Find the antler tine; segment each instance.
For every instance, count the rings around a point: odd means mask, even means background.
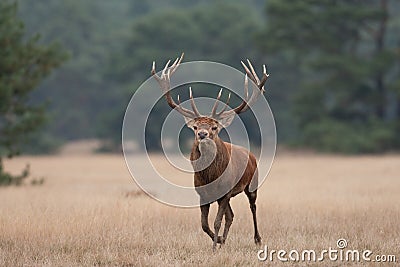
[[[189,87],[189,97],[191,102],[191,106],[193,111],[196,116],[197,117],[201,117],[201,115],[197,108],[195,104],[195,101],[194,101],[191,87]]]
[[[161,77],[164,77],[162,76],[166,75],[167,70],[169,70],[168,67],[169,64],[171,60],[168,60],[163,70],[162,71]]]
[[[255,83],[256,83],[256,81],[253,77],[253,74],[252,73],[243,61],[241,61],[241,63],[243,67],[244,68],[247,75],[248,76],[249,76],[251,80]]]
[[[177,67],[177,63],[179,59],[180,58],[176,58],[172,65],[169,67],[170,72],[173,73]]]
[[[155,61],[153,61],[152,64],[151,74],[154,75],[156,74],[155,67]]]
[[[154,78],[155,78],[159,83],[161,79],[160,78],[156,73],[156,70],[155,61],[153,61],[152,66],[151,73]]]
[[[170,68],[171,70],[171,74],[172,74],[176,71],[182,60],[184,56],[184,53],[182,53],[180,57],[177,58],[171,66]]]
[[[248,76],[249,75],[245,74],[244,89],[245,96],[245,100],[247,101],[249,100],[248,89]]]
[[[172,69],[175,68],[175,67],[177,64],[179,60],[179,57],[177,57],[173,63],[170,68]]]
[[[217,108],[219,103],[220,97],[221,99],[222,91],[223,89],[221,88],[219,92],[213,107],[212,110],[211,117],[215,117]]]
[[[257,80],[258,78],[259,77],[255,78],[253,73],[252,72],[246,65],[242,60],[241,62],[242,66],[243,66],[248,77],[256,84],[258,84]]]
[[[229,93],[228,96],[226,103],[225,101],[225,105],[224,107],[221,111],[216,114],[217,118],[218,117],[223,113],[224,113],[228,106],[229,106],[230,96],[231,98],[231,93]]]
[[[244,68],[247,74],[248,73],[249,74],[250,73],[251,75],[251,72],[243,61],[241,61],[241,63]]]
[[[264,92],[265,91],[264,86],[264,85],[266,82],[269,76],[269,74],[267,72],[267,68],[265,64],[263,66],[263,76],[260,82],[260,84],[262,92]]]
[[[256,73],[249,59],[247,59],[247,61],[251,70],[252,75],[256,81],[255,83],[258,84],[260,83],[260,81],[257,74]]]

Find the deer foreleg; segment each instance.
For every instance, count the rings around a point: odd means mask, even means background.
[[[210,228],[209,226],[208,219],[210,204],[206,204],[208,205],[203,205],[200,207],[201,211],[201,223],[203,231],[213,240],[215,235],[214,234]],[[223,241],[223,239],[219,236],[218,235],[217,242],[218,243],[222,243]]]
[[[222,200],[218,201],[218,202],[219,205],[218,210],[214,224],[214,229],[215,233],[213,245],[213,250],[215,251],[217,243],[218,243],[218,234],[221,227],[222,220],[223,216],[224,215],[229,204],[229,197],[224,197]]]
[[[234,214],[230,205],[230,203],[228,203],[228,205],[226,209],[225,216],[225,222],[224,231],[222,239],[222,244],[224,244],[226,240],[230,227],[233,221],[234,215]]]

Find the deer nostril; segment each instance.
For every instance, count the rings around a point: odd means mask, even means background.
[[[199,132],[198,134],[201,140],[202,139],[203,139],[207,137],[208,133],[206,132]]]

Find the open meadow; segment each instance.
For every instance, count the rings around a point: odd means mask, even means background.
[[[44,185],[0,188],[0,266],[87,266],[91,265],[110,266],[189,266],[193,265],[218,266],[272,265],[269,261],[260,262],[257,258],[258,247],[254,244],[251,214],[245,194],[236,197],[231,201],[235,216],[227,242],[222,248],[213,253],[211,240],[201,230],[199,209],[176,208],[159,203],[139,191],[130,176],[121,155],[69,155],[22,157],[5,162],[6,169],[16,173],[30,162],[32,177],[45,179]],[[318,251],[331,247],[337,248],[336,241],[341,238],[347,239],[347,249],[372,250],[372,258],[376,255],[395,255],[398,266],[400,258],[400,155],[368,156],[334,156],[285,152],[277,155],[269,176],[259,191],[258,206],[258,218],[263,247],[268,244],[268,249],[298,250],[311,249]],[[273,266],[308,266],[312,265],[333,266],[357,266],[361,263],[331,261],[326,257],[321,263],[303,262],[280,263],[275,255]],[[393,266],[393,263],[363,262],[363,266]],[[213,225],[216,208],[214,203],[209,224]]]

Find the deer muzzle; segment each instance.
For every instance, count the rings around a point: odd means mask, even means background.
[[[208,137],[208,132],[206,131],[200,131],[199,130],[198,135],[201,140],[204,139]]]

